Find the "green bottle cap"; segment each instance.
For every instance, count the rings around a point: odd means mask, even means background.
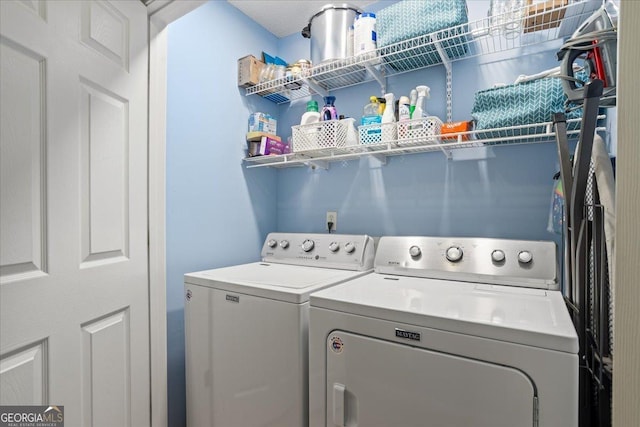
[[[306,109],[307,112],[318,112],[319,110],[317,101],[313,100],[307,102]]]

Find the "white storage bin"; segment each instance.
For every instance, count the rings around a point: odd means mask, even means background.
[[[397,123],[397,133],[398,145],[414,144],[418,143],[427,144],[435,144],[440,142],[440,137],[442,122],[438,117],[432,116],[400,122]]]
[[[292,152],[298,152],[310,150],[322,149],[340,147],[345,147],[347,139],[347,133],[349,122],[345,120],[333,120],[329,121],[322,121],[306,125],[292,126]]]
[[[395,142],[397,138],[397,133],[396,122],[392,123],[378,123],[366,125],[362,125],[358,127],[358,135],[360,144],[363,145],[375,144],[380,143]]]

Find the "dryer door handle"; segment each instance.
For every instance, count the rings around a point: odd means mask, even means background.
[[[338,383],[333,383],[333,422],[335,426],[341,427],[345,427],[345,394],[346,389],[345,385]]]

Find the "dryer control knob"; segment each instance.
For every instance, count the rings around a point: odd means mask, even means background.
[[[498,250],[494,250],[491,254],[491,257],[494,262],[501,262],[505,260],[505,254],[503,250],[497,249]]]
[[[267,246],[271,248],[275,248],[277,244],[277,241],[273,239],[271,239],[267,241]]]
[[[411,257],[415,258],[420,256],[421,254],[421,250],[418,246],[414,245],[409,248],[409,253]]]
[[[289,246],[289,241],[285,240],[281,240],[280,243],[280,247],[283,249],[287,249]]]
[[[351,242],[347,242],[344,246],[345,251],[348,253],[353,253],[355,250],[356,249],[355,244],[354,244]]]
[[[533,258],[531,252],[527,251],[520,251],[518,255],[518,261],[521,263],[527,264],[531,262]]]
[[[314,241],[310,239],[307,239],[303,241],[302,246],[302,250],[305,252],[309,252],[313,249],[315,245]]]
[[[337,252],[339,249],[339,244],[336,242],[331,242],[329,245],[329,250],[332,252]]]
[[[450,246],[446,251],[446,257],[449,261],[453,262],[457,262],[461,260],[463,256],[463,253],[462,249],[456,246]]]

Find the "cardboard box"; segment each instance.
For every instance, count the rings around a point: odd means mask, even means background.
[[[524,33],[529,33],[548,29],[558,27],[562,19],[564,18],[565,10],[564,6],[568,4],[569,0],[548,0],[544,1],[532,0],[528,0],[528,5],[524,20]]]
[[[259,112],[258,113],[254,113],[249,116],[248,125],[248,132],[262,132],[270,134],[277,134],[277,120],[268,114]]]
[[[238,60],[238,87],[249,87],[258,84],[261,71],[265,64],[252,55],[248,55]]]

